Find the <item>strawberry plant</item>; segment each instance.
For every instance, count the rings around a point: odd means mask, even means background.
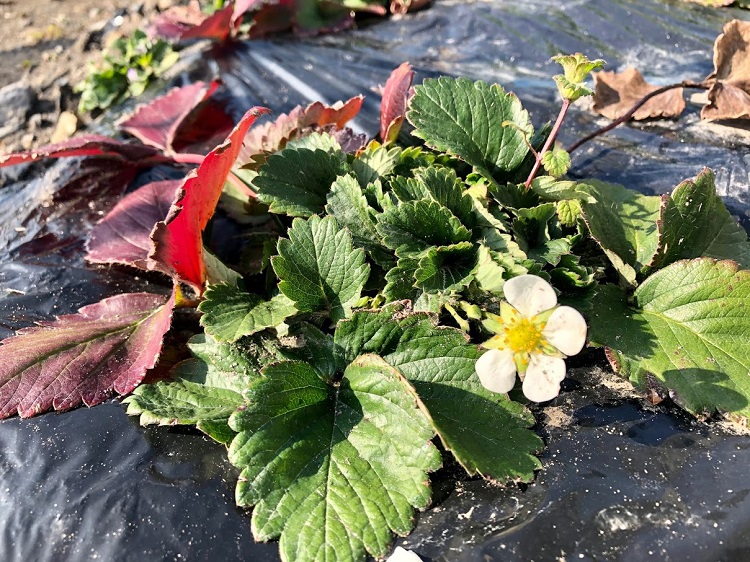
[[[445,77],[427,80],[412,89],[413,71],[405,64],[395,70],[383,91],[380,140],[366,140],[345,127],[361,107],[361,96],[330,107],[315,103],[255,126],[267,109],[252,108],[234,125],[211,98],[215,85],[197,84],[171,91],[119,124],[144,144],[91,137],[4,157],[3,166],[45,157],[91,156],[131,169],[164,163],[193,168],[180,180],[150,183],[126,195],[90,233],[87,258],[94,264],[118,264],[162,274],[171,294],[120,294],[19,333],[0,344],[0,415],[28,417],[51,409],[62,410],[124,394],[128,412],[145,424],[191,424],[226,447],[230,462],[239,470],[236,503],[252,509],[252,531],[257,541],[277,539],[283,560],[351,561],[387,555],[394,534],[409,534],[416,512],[431,503],[430,475],[450,456],[468,472],[500,483],[529,482],[542,467],[536,455],[543,449],[529,405],[556,398],[566,374],[565,360],[588,346],[603,348],[614,369],[638,385],[658,386],[684,409],[700,417],[718,412],[746,419],[750,413],[750,304],[750,243],[717,194],[710,169],[678,185],[671,194],[659,198],[600,181],[565,179],[570,157],[555,142],[571,102],[592,93],[584,84],[589,73],[604,63],[578,55],[556,57],[564,72],[554,78],[564,103],[554,125],[535,128],[518,98],[498,85]],[[193,311],[202,327],[187,343],[192,356],[177,364],[166,379],[143,381],[158,361],[174,310]],[[218,214],[235,222],[237,234],[225,239],[215,225]]]

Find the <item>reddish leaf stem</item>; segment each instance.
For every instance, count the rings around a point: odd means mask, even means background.
[[[541,167],[543,156],[553,144],[559,132],[563,121],[571,103],[569,99],[564,99],[561,109],[550,133],[541,151],[536,154],[535,164],[528,177],[525,184],[526,191],[530,188],[532,182]]]
[[[569,154],[587,142],[615,128],[621,124],[631,119],[634,114],[649,100],[661,94],[676,88],[699,89],[707,90],[711,86],[704,82],[698,83],[690,81],[683,81],[683,82],[667,85],[659,88],[645,95],[633,105],[629,111],[607,125],[580,139],[566,149]]]

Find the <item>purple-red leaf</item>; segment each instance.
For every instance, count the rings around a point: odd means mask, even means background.
[[[232,31],[233,16],[234,8],[229,5],[209,16],[203,13],[197,0],[193,0],[186,6],[173,6],[157,16],[149,27],[149,35],[161,37],[168,40],[177,41],[185,39],[211,39],[221,41],[226,41]]]
[[[208,153],[198,168],[192,171],[185,179],[172,206],[166,219],[156,224],[151,236],[154,247],[149,257],[176,277],[202,292],[206,278],[205,264],[203,255],[202,232],[213,214],[225,183],[242,145],[242,141],[249,128],[258,116],[268,112],[265,108],[254,107],[247,112],[223,143]]]
[[[140,166],[148,166],[160,162],[167,162],[172,160],[162,155],[154,148],[138,144],[125,143],[101,135],[86,135],[67,140],[63,142],[38,148],[33,150],[7,154],[0,156],[0,167],[10,166],[46,158],[78,157],[83,156],[95,156],[131,162]]]
[[[415,73],[408,62],[404,62],[391,73],[383,89],[381,105],[380,134],[383,143],[393,142],[397,138],[405,117],[413,79]]]
[[[163,336],[169,330],[175,299],[174,292],[171,297],[147,293],[130,293],[115,296],[81,308],[77,314],[61,316],[56,320],[20,330],[16,335],[4,340],[0,346],[0,417],[5,418],[17,414],[23,417],[29,417],[51,409],[64,410],[83,404],[92,406],[101,402],[114,393],[122,395],[131,392],[143,379],[147,370],[155,365],[161,351]]]
[[[206,18],[199,24],[187,30],[180,36],[180,40],[191,39],[209,39],[224,42],[230,37],[233,28],[232,25],[234,8],[231,4],[219,10]]]
[[[94,263],[115,263],[133,266],[145,270],[159,268],[153,265],[149,267],[148,256],[152,248],[150,236],[157,222],[162,221],[166,218],[176,193],[182,182],[181,180],[164,180],[147,184],[124,197],[90,232],[87,244],[87,260]]]
[[[173,145],[177,131],[182,123],[195,108],[215,91],[219,84],[215,82],[208,84],[200,81],[183,87],[172,89],[166,94],[157,98],[145,105],[140,105],[133,114],[118,123],[120,129],[129,133],[145,144],[166,152],[173,152]]]
[[[332,133],[341,129],[359,113],[363,100],[363,96],[357,96],[344,103],[338,102],[332,106],[328,106],[320,102],[315,102],[306,107],[298,106],[288,114],[283,114],[271,122],[264,123],[252,129],[245,138],[238,160],[244,165],[251,164],[254,160],[259,163],[257,156],[273,153],[284,148],[289,141],[303,137],[312,132],[322,130]]]

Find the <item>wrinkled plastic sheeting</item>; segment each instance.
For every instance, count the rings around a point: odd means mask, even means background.
[[[646,408],[598,385],[590,369],[577,369],[552,407],[534,411],[540,421],[555,411],[572,417],[566,425],[547,427],[544,469],[532,485],[499,487],[466,477],[453,465],[434,475],[435,505],[419,516],[414,533],[396,542],[433,561],[537,560],[750,559],[750,506],[745,470],[750,463],[749,441],[694,422],[670,407]],[[634,0],[438,2],[430,9],[336,36],[243,43],[206,56],[186,57],[191,79],[209,79],[216,68],[227,86],[223,94],[237,115],[253,104],[267,105],[278,113],[317,99],[330,102],[368,93],[357,127],[372,134],[377,131],[379,98],[374,88],[404,59],[414,64],[419,79],[443,73],[497,82],[518,94],[537,125],[555,117],[559,102],[550,76],[559,70],[548,58],[559,52],[581,52],[608,60],[610,70],[634,64],[655,84],[705,77],[711,70],[712,43],[727,19],[748,17],[747,12],[709,9],[677,1]],[[227,462],[224,449],[188,428],[141,428],[117,404],[0,423],[0,531],[4,560],[247,560],[278,561],[277,543],[255,544],[249,533],[249,514],[234,507],[232,490],[238,474]],[[53,164],[40,174],[32,167],[6,171],[0,202],[0,334],[127,290],[169,290],[162,279],[119,268],[86,266],[82,246],[92,224],[115,202],[121,187],[114,182],[110,193],[87,192],[86,165],[77,160]],[[665,192],[706,165],[716,169],[720,192],[737,212],[749,211],[747,141],[740,130],[697,122],[698,106],[692,105],[679,122],[662,121],[618,128],[574,154],[572,174],[618,182],[651,194]],[[568,144],[607,122],[576,105],[562,136]],[[170,177],[170,170],[159,169],[139,177],[139,183]],[[79,183],[59,180],[81,176]]]

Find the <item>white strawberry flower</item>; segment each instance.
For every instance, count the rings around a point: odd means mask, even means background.
[[[557,306],[557,297],[551,285],[541,278],[533,275],[521,275],[507,281],[502,288],[507,302],[501,301],[501,315],[486,313],[485,327],[497,334],[481,345],[489,349],[476,363],[476,371],[483,386],[489,390],[500,393],[507,393],[514,387],[517,372],[523,382],[522,389],[525,396],[531,401],[540,402],[551,400],[559,394],[561,383],[566,373],[564,358],[579,353],[585,344],[587,331],[586,322],[579,312],[569,306]]]

